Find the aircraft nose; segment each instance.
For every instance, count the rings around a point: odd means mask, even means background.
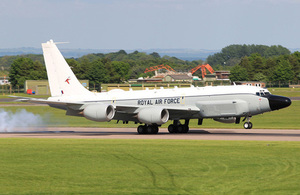
[[[289,98],[282,96],[271,95],[268,97],[269,103],[271,110],[276,110],[284,108],[290,106],[292,102],[291,102],[290,98]]]

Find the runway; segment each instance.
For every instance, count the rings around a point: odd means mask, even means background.
[[[63,127],[48,127],[46,128],[41,128],[33,130],[28,130],[25,132],[19,129],[14,132],[0,132],[0,138],[62,138],[85,139],[165,139],[192,140],[245,140],[268,141],[300,141],[300,130],[286,130],[264,129],[254,129],[250,130],[240,129],[199,129],[191,128],[188,134],[169,134],[166,128],[161,128],[158,134],[150,135],[140,135],[136,132],[136,128],[85,128]]]

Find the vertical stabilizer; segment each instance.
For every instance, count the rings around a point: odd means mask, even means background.
[[[46,43],[42,43],[43,54],[46,67],[47,71],[49,86],[50,86],[51,96],[63,96],[84,95],[90,93],[88,90],[83,87],[74,74],[54,42],[51,40]]]

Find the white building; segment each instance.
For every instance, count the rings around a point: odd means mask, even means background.
[[[7,77],[0,77],[0,85],[10,85],[10,83]]]

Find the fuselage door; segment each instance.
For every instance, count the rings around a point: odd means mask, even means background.
[[[182,95],[180,98],[180,104],[185,105],[185,95]]]

